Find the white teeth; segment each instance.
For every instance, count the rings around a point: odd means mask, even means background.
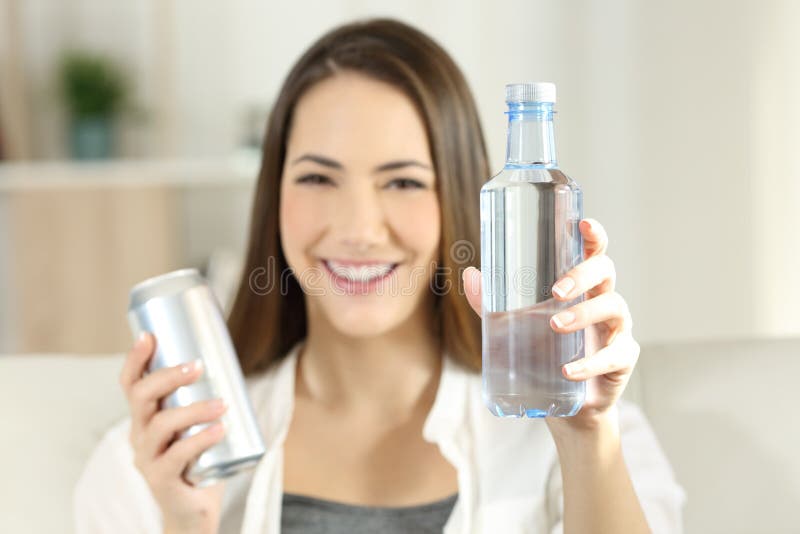
[[[395,265],[391,263],[356,266],[341,264],[331,260],[325,262],[334,274],[352,281],[361,282],[369,281],[373,279],[382,277],[389,273]]]

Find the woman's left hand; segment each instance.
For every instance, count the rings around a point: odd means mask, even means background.
[[[550,321],[551,328],[558,333],[567,333],[585,329],[585,357],[565,365],[561,371],[567,379],[575,381],[587,380],[586,399],[580,411],[573,417],[559,419],[557,427],[568,426],[574,429],[592,428],[614,411],[615,404],[626,387],[639,356],[639,346],[632,336],[632,320],[626,301],[615,291],[616,273],[612,260],[606,255],[608,237],[602,226],[594,219],[583,219],[579,225],[584,244],[584,260],[558,280],[553,288],[553,297],[560,301],[572,301],[585,292],[585,300],[553,316]],[[481,276],[477,269],[470,267],[464,271],[463,277],[468,301],[477,313],[481,314]]]

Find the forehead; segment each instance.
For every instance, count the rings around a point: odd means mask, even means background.
[[[287,146],[288,159],[306,152],[318,153],[341,161],[346,167],[362,165],[373,166],[385,161],[411,158],[430,164],[430,151],[424,124],[411,100],[402,92],[389,84],[352,72],[342,72],[313,85],[300,99],[295,108]]]

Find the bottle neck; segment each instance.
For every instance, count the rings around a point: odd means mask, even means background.
[[[507,114],[509,118],[507,142],[506,167],[543,168],[557,168],[553,121],[553,103],[545,102],[508,103]]]

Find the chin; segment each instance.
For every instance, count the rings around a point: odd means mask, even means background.
[[[369,304],[362,301],[354,305],[349,305],[339,302],[323,310],[329,322],[335,330],[346,336],[356,338],[368,338],[383,335],[403,325],[407,320],[411,310],[394,309],[398,303],[380,301],[384,299],[376,299]]]

